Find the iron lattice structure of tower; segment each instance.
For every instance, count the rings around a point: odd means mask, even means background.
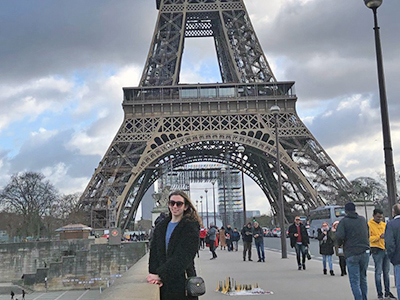
[[[280,137],[280,148],[285,212],[304,211],[325,203],[338,203],[349,197],[349,182],[299,118],[296,111],[297,97],[294,90],[294,82],[278,82],[270,68],[249,18],[243,0],[155,0],[159,13],[151,46],[139,86],[134,88],[123,88],[124,94],[123,104],[124,120],[119,130],[92,177],[80,200],[80,207],[91,215],[92,228],[116,227],[127,228],[131,226],[144,193],[169,167],[176,168],[195,162],[218,162],[242,170],[255,181],[264,193],[274,212],[279,211],[276,167],[275,121],[269,110],[274,105],[280,106],[278,133]],[[223,83],[187,85],[178,84],[185,38],[213,37]],[[239,146],[245,146],[244,154],[237,151]]]

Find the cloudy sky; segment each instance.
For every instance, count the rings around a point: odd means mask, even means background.
[[[154,0],[0,0],[0,188],[6,184],[12,174],[22,171],[42,171],[62,193],[82,192],[123,120],[122,101],[122,87],[138,85],[151,40],[157,15]],[[376,177],[384,171],[381,128],[374,43],[372,11],[366,8],[362,0],[245,0],[251,19],[268,60],[278,80],[294,80],[296,84],[298,114],[349,180],[362,176]],[[400,169],[400,84],[396,81],[400,76],[400,37],[400,0],[386,0],[378,9],[394,152],[395,168]],[[202,82],[221,82],[212,39],[190,39],[186,43],[181,79],[181,83]],[[249,209],[267,210],[264,196],[250,179],[246,177],[246,192]],[[193,193],[197,198],[203,187],[195,186]]]

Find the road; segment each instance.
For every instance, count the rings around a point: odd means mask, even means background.
[[[281,245],[281,239],[276,237],[264,237],[264,248],[273,251],[279,251],[280,253]],[[322,262],[322,257],[319,253],[319,241],[315,239],[310,239],[310,244],[309,248],[313,259],[321,260]],[[292,254],[295,255],[295,250],[290,247],[290,241],[288,237],[286,240],[287,244],[288,254]],[[369,270],[373,271],[374,269],[374,263],[372,257],[369,262]],[[339,260],[337,256],[333,254],[333,262],[337,264],[339,264]],[[390,272],[393,276],[393,269],[391,266],[391,270]],[[255,253],[253,253],[253,255],[258,255]]]
[[[96,290],[62,291],[42,293],[44,292],[36,292],[31,294],[27,294],[25,297],[26,300],[98,300],[100,292],[97,288]],[[11,295],[0,295],[0,300],[9,300]],[[22,300],[22,296],[18,293],[21,291],[14,291],[16,294],[14,299]]]

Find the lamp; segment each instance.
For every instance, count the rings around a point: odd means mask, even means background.
[[[240,145],[237,149],[240,154],[241,152],[242,170],[241,175],[242,183],[243,201],[243,215],[244,223],[242,224],[246,224],[247,219],[246,212],[246,203],[245,192],[244,175],[244,157],[245,147],[242,145]]]
[[[226,202],[226,198],[225,177],[226,167],[224,166],[226,165],[222,166],[221,170],[223,182],[223,187],[224,203],[224,225],[226,228],[227,224],[227,217]]]
[[[284,204],[282,192],[282,179],[280,162],[279,139],[279,122],[278,117],[281,110],[279,106],[275,105],[270,108],[270,113],[274,116],[275,120],[275,133],[276,153],[277,151],[276,158],[277,162],[276,165],[278,180],[278,202],[280,207],[279,210],[279,219],[281,230],[281,258],[287,258],[287,254],[286,235],[284,220],[285,220],[284,211]]]
[[[378,80],[380,99],[381,118],[382,124],[383,140],[385,165],[386,181],[388,198],[389,210],[390,212],[396,201],[397,190],[396,186],[394,165],[393,158],[393,153],[391,140],[390,127],[388,108],[384,75],[382,52],[380,38],[380,29],[378,25],[377,12],[377,8],[382,4],[383,0],[364,0],[365,4],[368,8],[372,9],[374,18],[375,44],[376,49],[377,65]]]

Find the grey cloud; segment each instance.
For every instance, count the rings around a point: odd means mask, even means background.
[[[57,0],[52,1],[44,0],[27,1],[21,0],[0,1],[0,69],[8,71],[0,74],[0,81],[15,81],[22,82],[32,77],[43,76],[50,74],[64,74],[73,71],[77,68],[87,68],[94,64],[115,65],[124,65],[128,63],[136,63],[142,65],[147,53],[151,39],[157,12],[154,1],[142,1],[120,0],[116,1],[108,0],[71,0],[67,1]]]
[[[25,170],[35,171],[39,171],[47,167],[52,167],[60,163],[64,163],[68,169],[68,175],[73,178],[78,177],[85,177],[92,173],[95,166],[97,166],[101,158],[97,155],[81,155],[76,151],[70,151],[66,149],[64,145],[71,139],[72,134],[72,130],[66,130],[58,133],[48,139],[44,139],[39,136],[33,136],[28,140],[24,144],[21,148],[19,153],[9,161],[11,174]]]
[[[354,58],[362,57],[368,60],[374,52],[373,37],[373,23],[372,12],[364,6],[363,1],[355,1],[339,0],[337,1],[311,1],[306,5],[300,6],[297,1],[290,1],[284,6],[274,21],[267,30],[261,29],[259,34],[265,40],[266,52],[277,54],[283,53],[292,56],[299,56],[306,59],[320,53],[336,52],[345,57]],[[396,53],[400,43],[399,39],[393,38],[400,28],[397,17],[400,6],[400,1],[391,1],[384,3],[378,11],[381,29],[382,40],[387,48],[387,58],[397,57]]]
[[[339,1],[312,1],[304,5],[299,5],[298,1],[289,1],[281,10],[275,20],[269,23],[256,24],[256,30],[268,59],[275,59],[284,70],[278,70],[285,75],[279,80],[295,80],[298,94],[306,101],[315,99],[326,100],[356,93],[362,94],[367,93],[377,94],[377,83],[372,12],[366,8],[362,1],[337,0]],[[396,38],[400,30],[400,23],[397,15],[400,10],[400,1],[386,1],[378,11],[381,30],[381,39],[384,56],[385,72],[387,82],[389,103],[398,104],[392,100],[400,91],[397,82],[399,66],[398,61],[398,54],[400,47],[400,39]],[[319,66],[311,66],[310,62],[317,57],[322,58]],[[326,61],[329,57],[335,57],[339,59],[338,63]]]
[[[362,112],[359,106],[355,106],[338,111],[337,108],[338,103],[334,103],[330,112],[330,114],[320,114],[314,117],[312,124],[308,126],[308,127],[312,133],[325,149],[327,148],[339,145],[345,145],[350,143],[363,141],[370,136],[375,134],[381,131],[379,114],[365,115],[361,116]]]

